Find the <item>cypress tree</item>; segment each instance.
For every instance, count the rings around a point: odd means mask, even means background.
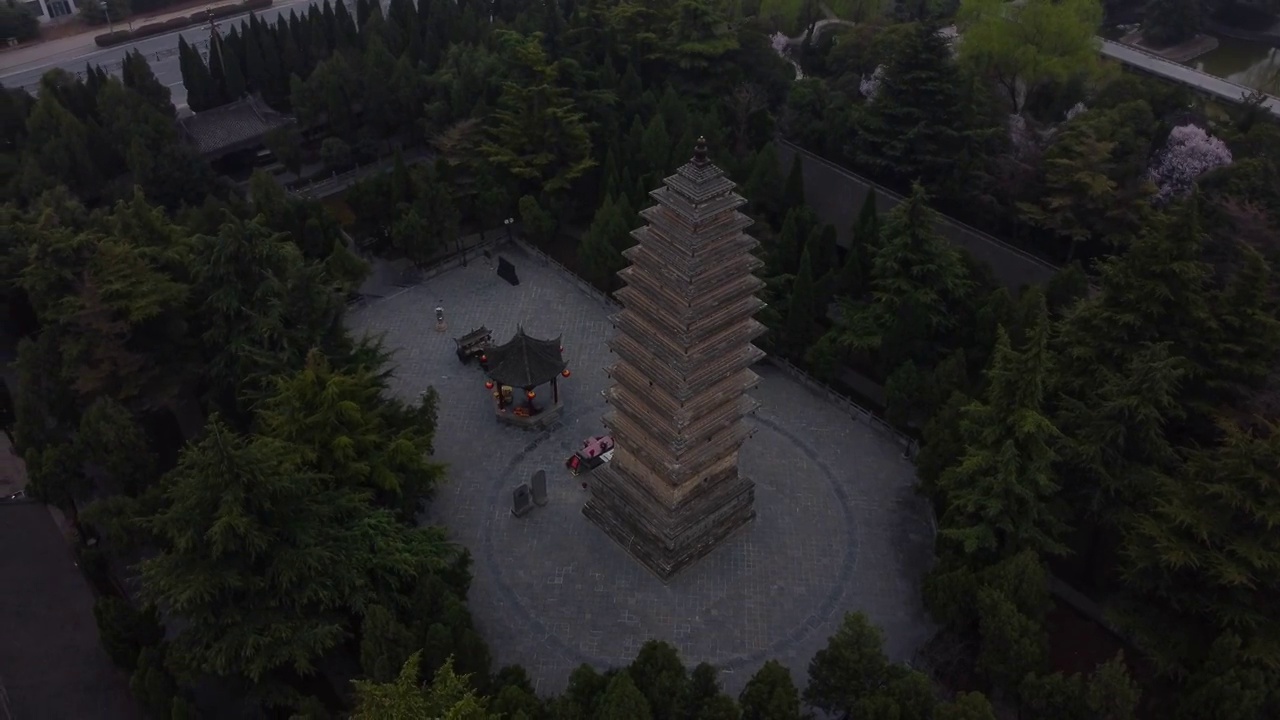
[[[332,50],[324,24],[323,17],[313,4],[306,23],[306,40],[305,40],[307,56],[313,64],[311,69],[330,57]]]
[[[350,48],[355,46],[359,34],[355,20],[348,10],[345,2],[338,2],[335,8],[336,35],[339,39],[341,46]]]
[[[322,6],[321,15],[326,37],[328,42],[328,46],[335,49],[339,47],[340,34],[333,6],[330,0],[325,0]]]
[[[356,19],[358,28],[363,28],[368,20],[370,14],[371,8],[370,0],[356,0]]]
[[[783,207],[787,210],[805,205],[805,193],[802,161],[799,153],[795,152],[789,173],[786,179],[783,194]]]
[[[780,164],[775,145],[772,141],[765,144],[755,156],[750,174],[744,187],[744,194],[749,199],[758,218],[766,220],[775,230],[780,227],[785,216],[782,195],[783,178],[781,177]]]
[[[274,89],[267,63],[264,45],[265,34],[262,23],[258,22],[257,17],[251,14],[249,25],[245,32],[243,46],[246,88],[264,95],[272,95]],[[279,67],[278,60],[271,66]]]
[[[226,70],[223,54],[223,44],[214,38],[209,45],[209,56],[208,69],[210,77],[209,92],[207,97],[208,107],[215,107],[223,105],[230,99],[227,93]]]
[[[200,84],[200,79],[192,62],[192,49],[180,34],[178,46],[180,69],[183,85],[187,95],[187,104],[195,113],[204,109],[203,96],[204,89]]]
[[[588,231],[583,237],[578,249],[578,257],[587,278],[600,289],[611,290],[617,286],[616,273],[627,264],[621,253],[628,244],[630,227],[629,223],[630,205],[625,198],[606,197],[604,202],[597,211]]]
[[[309,33],[302,20],[292,9],[289,15],[288,26],[293,38],[295,44],[302,53],[304,58],[309,59],[307,44],[309,37]]]
[[[792,358],[802,361],[809,347],[817,340],[821,333],[819,298],[811,258],[806,248],[801,255],[787,310],[786,321],[782,330],[782,350]]]
[[[652,177],[662,177],[669,169],[666,164],[672,150],[671,145],[671,138],[667,130],[663,117],[659,114],[655,114],[644,131],[641,140],[640,153],[644,160],[648,174]]]
[[[243,62],[234,46],[229,45],[223,49],[223,60],[225,67],[225,81],[226,97],[228,101],[233,102],[240,99],[246,94],[247,88],[246,80],[243,71]]]
[[[288,79],[292,74],[301,76],[307,71],[304,55],[298,46],[293,32],[286,27],[283,32],[278,34],[278,41],[279,55],[284,81],[285,94],[288,94]]]
[[[810,254],[813,272],[818,279],[817,286],[818,307],[822,309],[825,316],[825,309],[832,299],[842,267],[839,261],[837,246],[837,234],[834,226],[826,225],[820,227],[816,226],[811,230],[805,250]]]

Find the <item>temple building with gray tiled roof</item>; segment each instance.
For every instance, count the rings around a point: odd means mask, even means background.
[[[178,120],[184,136],[206,160],[214,160],[232,153],[261,146],[269,132],[295,122],[293,117],[273,110],[255,96],[249,97]]]

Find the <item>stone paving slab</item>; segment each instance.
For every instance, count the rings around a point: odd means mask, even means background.
[[[909,660],[931,632],[916,589],[931,559],[932,531],[926,505],[914,494],[915,471],[896,445],[772,368],[761,366],[762,384],[753,394],[763,405],[751,423],[756,432],[742,451],[742,472],[757,483],[757,519],[706,558],[664,586],[580,514],[588,494],[562,464],[584,438],[602,431],[611,308],[582,290],[570,278],[509,245],[499,251],[516,265],[522,284],[514,288],[479,263],[446,272],[407,292],[380,300],[351,315],[352,329],[383,333],[399,364],[392,391],[411,398],[431,384],[441,394],[437,455],[451,467],[426,520],[442,524],[476,556],[470,606],[498,664],[522,663],[542,693],[562,691],[573,668],[584,661],[601,668],[628,663],[645,640],[661,637],[678,647],[688,665],[707,660],[721,668],[726,688],[735,694],[768,658],[785,662],[803,686],[810,658],[836,629],[844,611],[863,611],[885,631],[887,652],[896,660]],[[534,433],[497,425],[479,367],[459,364],[452,339],[483,323],[493,331],[495,342],[505,342],[521,323],[532,336],[562,336],[571,376],[559,384],[566,414],[548,432]],[[547,471],[549,502],[521,520],[510,516],[511,490],[540,469]],[[434,307],[444,306],[448,330],[435,332]]]

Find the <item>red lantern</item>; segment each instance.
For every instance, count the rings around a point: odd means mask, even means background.
[[[527,398],[531,400],[535,398],[536,394],[533,390],[528,390],[526,394]]]
[[[487,355],[482,354],[479,359],[480,363],[487,363],[488,361]]]
[[[564,352],[564,347],[562,346],[559,347],[559,352],[562,353]]]
[[[561,373],[562,377],[567,378],[571,376],[571,374],[570,370],[566,368]]]
[[[485,388],[489,390],[491,390],[495,387],[495,383],[491,380],[487,380],[485,383]]]

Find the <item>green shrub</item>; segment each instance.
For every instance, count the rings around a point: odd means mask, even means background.
[[[39,23],[37,18],[29,11],[25,5],[14,0],[0,0],[0,39],[14,38],[20,41],[33,39],[39,35]]]
[[[133,38],[134,34],[127,30],[121,30],[113,32],[105,33],[94,37],[94,43],[100,47],[109,47],[127,42]]]

